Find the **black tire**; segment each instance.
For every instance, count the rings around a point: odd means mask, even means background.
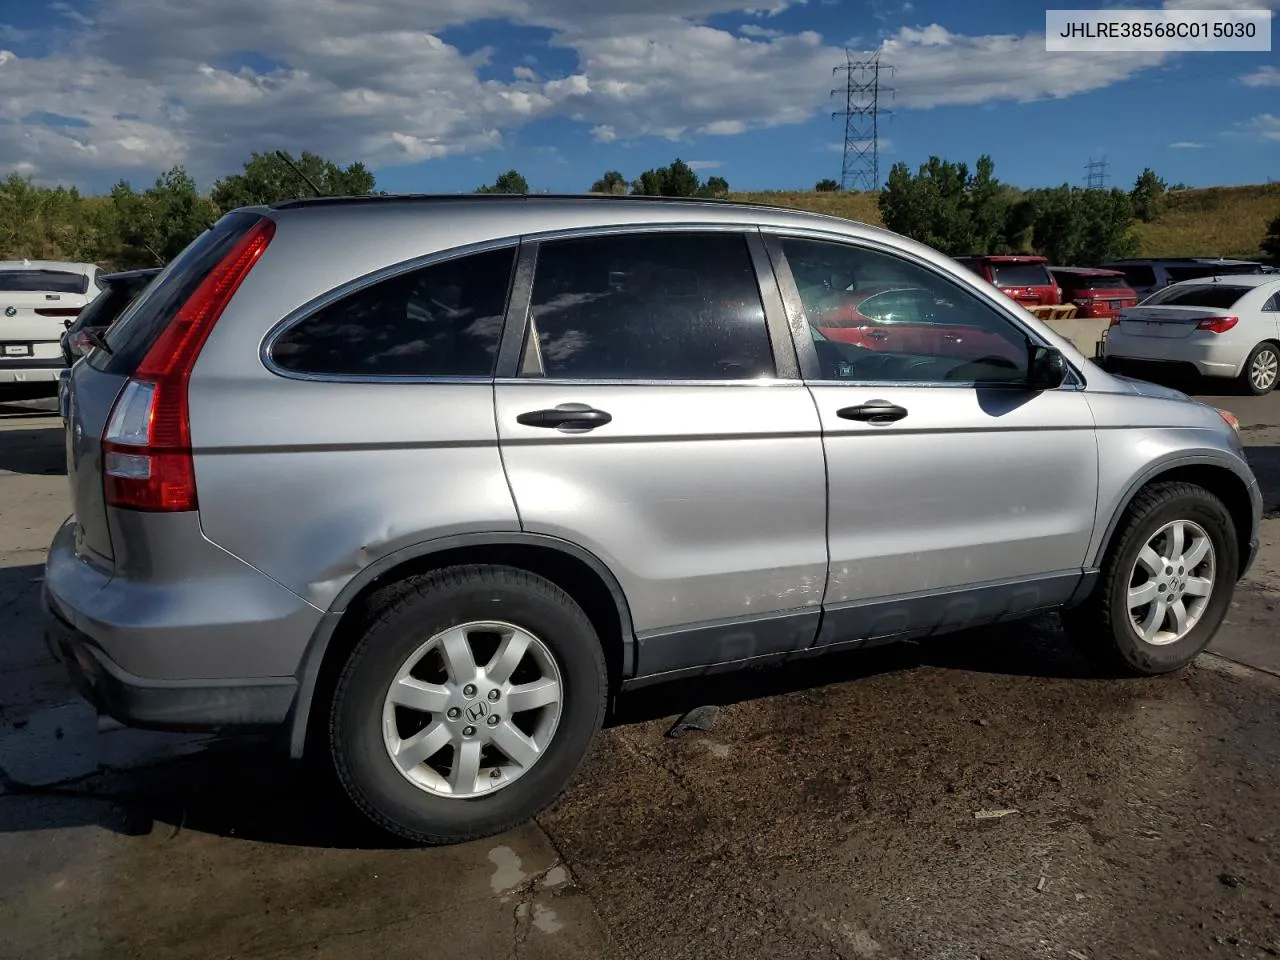
[[[1230,604],[1238,574],[1239,556],[1237,533],[1229,511],[1217,497],[1203,488],[1186,482],[1162,482],[1142,489],[1126,510],[1102,566],[1097,586],[1082,604],[1063,613],[1064,626],[1075,643],[1111,669],[1128,675],[1155,675],[1173,672],[1189,664],[1211,641]],[[1212,593],[1200,619],[1187,635],[1167,645],[1154,645],[1142,639],[1132,621],[1127,600],[1131,573],[1144,546],[1166,524],[1176,520],[1191,520],[1205,530],[1213,547],[1216,567]]]
[[[587,753],[604,717],[608,684],[604,655],[592,624],[572,598],[549,581],[525,571],[503,566],[458,566],[420,575],[386,590],[381,604],[371,607],[369,619],[338,680],[330,713],[329,738],[336,774],[354,803],[374,822],[391,833],[418,843],[437,844],[460,842],[499,833],[533,817],[563,791]],[[542,640],[557,662],[562,682],[562,710],[554,735],[540,758],[523,775],[501,789],[472,798],[437,796],[410,783],[390,758],[382,736],[382,707],[389,685],[403,663],[426,639],[461,623],[500,619],[524,628]]]
[[[1251,372],[1259,357],[1267,353],[1280,369],[1280,348],[1275,343],[1268,341],[1259,344],[1251,352],[1246,360],[1238,381],[1241,389],[1249,395],[1260,396],[1270,393],[1275,387],[1277,383],[1277,378],[1273,378],[1270,383],[1261,388],[1255,385],[1252,378]]]

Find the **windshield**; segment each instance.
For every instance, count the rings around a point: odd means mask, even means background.
[[[994,279],[998,285],[1014,287],[1031,286],[1051,286],[1053,282],[1046,267],[1042,264],[1014,263],[993,263],[992,267]]]
[[[1175,286],[1167,287],[1148,298],[1143,305],[1186,306],[1221,309],[1231,307],[1252,289],[1251,287],[1236,286],[1218,283],[1219,284],[1197,284],[1189,286]]]
[[[0,291],[13,292],[48,292],[78,294],[85,294],[89,287],[89,277],[84,274],[61,271],[32,269],[30,270],[0,270]]]

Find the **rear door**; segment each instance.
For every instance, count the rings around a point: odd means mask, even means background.
[[[157,338],[198,285],[259,217],[251,214],[229,214],[190,244],[107,332],[108,351],[94,350],[71,370],[62,396],[67,420],[67,467],[76,522],[76,545],[79,555],[105,566],[113,563],[112,543],[104,500],[101,466],[101,439],[115,399]]]
[[[649,676],[800,649],[815,637],[827,565],[825,483],[822,442],[812,398],[800,380],[780,301],[756,230],[681,228],[558,238],[527,246],[523,256],[536,262],[527,311],[511,312],[528,323],[507,329],[521,362],[515,376],[498,379],[495,389],[499,442],[523,529],[572,541],[594,554],[618,576],[638,635],[637,673]]]
[[[1066,600],[1079,583],[1095,519],[1098,457],[1093,418],[1082,390],[1075,384],[1033,394],[1026,389],[1027,332],[1004,311],[932,266],[887,249],[819,236],[780,236],[766,238],[784,299],[798,333],[797,350],[822,420],[828,474],[830,571],[819,644],[866,640],[1009,618]],[[871,351],[804,337],[813,277],[792,270],[792,263],[808,264],[842,258],[853,277],[883,273],[886,262],[930,295],[933,311],[956,341],[924,343],[914,352]]]

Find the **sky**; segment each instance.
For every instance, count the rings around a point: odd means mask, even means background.
[[[844,103],[830,94],[848,50],[880,53],[881,62],[880,172],[901,161],[914,168],[932,155],[969,162],[988,152],[1000,180],[1026,187],[1085,182],[1087,161],[1105,158],[1108,185],[1127,187],[1149,165],[1169,182],[1201,186],[1280,180],[1280,53],[1045,53],[1045,6],[1027,0],[503,0],[0,0],[0,177],[15,171],[42,184],[63,183],[102,193],[121,177],[144,187],[169,166],[183,165],[203,188],[239,167],[252,151],[310,150],[345,164],[359,159],[376,172],[379,189],[400,192],[467,192],[516,167],[537,191],[581,192],[607,169],[631,177],[680,157],[705,176],[723,176],[734,190],[811,189],[817,180],[840,177],[843,124],[830,115]],[[1164,0],[1165,7],[1278,9],[1280,0]],[[1093,1],[1078,6],[1156,7],[1159,3]]]

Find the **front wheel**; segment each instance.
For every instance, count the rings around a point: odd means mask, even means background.
[[[1082,605],[1064,613],[1063,619],[1070,635],[1085,649],[1128,674],[1153,675],[1175,671],[1192,661],[1211,641],[1230,604],[1239,565],[1237,535],[1229,512],[1218,498],[1200,486],[1181,482],[1156,483],[1140,492],[1129,507],[1103,564],[1099,585]]]
[[[396,834],[420,843],[458,842],[501,832],[533,816],[560,794],[586,753],[604,717],[607,676],[601,645],[588,618],[570,597],[549,581],[519,569],[497,566],[454,567],[412,579],[385,592],[382,608],[373,610],[336,686],[330,719],[330,741],[338,777],[357,806],[376,823]]]
[[[1265,395],[1274,389],[1280,376],[1280,350],[1275,343],[1265,342],[1255,347],[1245,362],[1240,378],[1241,384],[1248,393],[1255,396]]]

